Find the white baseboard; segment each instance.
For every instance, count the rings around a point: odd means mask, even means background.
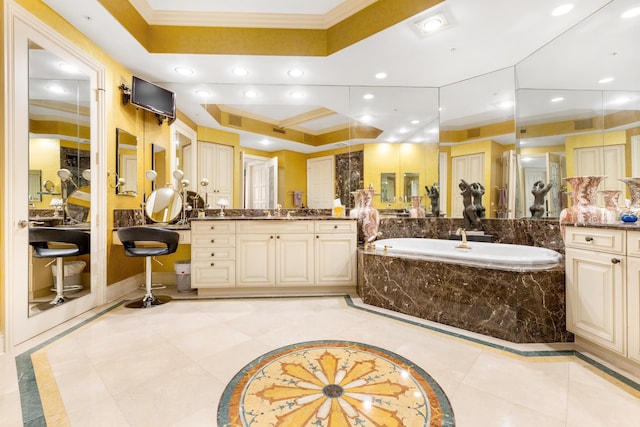
[[[125,295],[138,289],[139,286],[144,284],[145,278],[145,273],[140,273],[136,275],[112,284],[107,287],[107,302],[109,303],[119,299]],[[176,277],[174,272],[157,272],[152,274],[152,283],[156,284],[175,285],[176,283]]]

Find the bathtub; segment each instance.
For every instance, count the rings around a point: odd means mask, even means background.
[[[462,242],[458,240],[448,240],[413,238],[393,238],[380,240],[373,242],[377,252],[400,255],[428,257],[443,262],[476,265],[510,270],[515,269],[537,270],[551,268],[558,265],[562,260],[562,255],[556,251],[544,248],[529,246],[494,243],[476,242],[468,242],[467,246],[472,249],[457,248]]]
[[[364,249],[358,252],[358,293],[363,303],[516,343],[542,343],[569,342],[573,340],[572,334],[566,330],[565,271],[561,253],[543,248],[495,243],[469,242],[470,250],[456,249],[462,241],[413,238],[392,238],[373,242],[376,250]]]

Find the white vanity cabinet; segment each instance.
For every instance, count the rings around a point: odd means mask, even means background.
[[[273,218],[269,219],[243,219],[231,220],[223,219],[192,221],[192,288],[198,288],[201,295],[261,295],[294,293],[298,294],[322,292],[344,292],[356,285],[357,277],[357,220],[335,220]]]
[[[628,357],[635,362],[640,363],[640,231],[627,231],[627,278],[628,322]]]
[[[237,229],[237,286],[308,286],[313,285],[314,275],[314,264],[313,221],[255,220],[257,221],[239,221]]]
[[[356,256],[357,238],[357,222],[353,221],[315,221],[315,251],[316,257],[315,284],[321,286],[356,286],[357,260]]]
[[[640,231],[591,227],[575,227],[567,226],[565,238],[566,249],[567,329],[576,335],[576,341],[586,340],[612,351],[627,361],[640,362]]]
[[[236,238],[235,231],[236,221],[220,221],[200,222],[194,221],[191,225],[191,279],[193,288],[226,288],[235,286],[236,260]]]

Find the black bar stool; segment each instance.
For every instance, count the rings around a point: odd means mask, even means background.
[[[33,256],[37,258],[56,258],[56,296],[51,302],[36,305],[37,309],[44,310],[62,304],[71,298],[64,295],[64,258],[69,257],[87,254],[90,252],[90,234],[84,231],[51,227],[35,227],[29,229],[29,244],[33,247],[34,251]]]
[[[157,305],[163,304],[171,300],[170,296],[153,294],[151,285],[152,281],[152,257],[171,254],[177,251],[179,239],[179,233],[174,231],[157,227],[137,226],[118,229],[118,236],[123,245],[126,256],[135,257],[145,257],[146,261],[145,270],[145,288],[146,292],[145,296],[138,300],[135,300],[125,304],[126,307],[133,308],[147,308]]]

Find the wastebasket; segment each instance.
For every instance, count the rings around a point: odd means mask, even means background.
[[[186,293],[193,292],[196,290],[191,288],[191,275],[190,260],[175,261],[174,267],[176,274],[176,278],[177,292],[182,293]]]
[[[86,262],[78,260],[64,263],[63,272],[64,291],[78,291],[83,289],[81,281],[81,274],[86,265]],[[57,281],[57,265],[53,263],[52,269],[54,288],[51,288],[54,292]]]

